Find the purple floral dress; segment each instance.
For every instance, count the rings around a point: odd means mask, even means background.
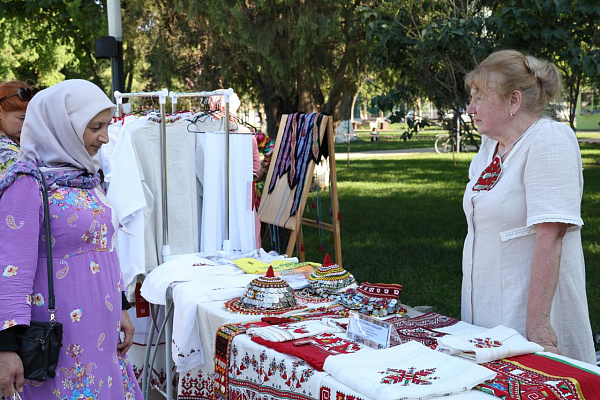
[[[116,216],[106,198],[97,178],[83,175],[81,171],[44,172],[48,184],[52,234],[54,279],[57,314],[56,318],[64,325],[64,337],[56,377],[45,382],[26,381],[23,399],[59,399],[63,400],[86,399],[143,399],[128,357],[119,355],[117,348],[120,338],[121,308],[121,277],[115,248],[117,223]],[[38,169],[22,164],[20,168],[9,168],[7,176],[0,180],[0,321],[2,330],[18,324],[29,325],[29,319],[47,321],[49,317],[47,309],[47,280],[43,208]]]

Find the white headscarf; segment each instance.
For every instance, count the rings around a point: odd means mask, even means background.
[[[83,134],[89,122],[100,112],[110,108],[113,113],[116,107],[99,87],[88,81],[75,79],[61,82],[36,94],[29,103],[21,133],[21,151],[19,155],[19,160],[28,161],[50,168],[61,168],[68,167],[85,170],[89,173],[95,174],[100,167],[100,159],[90,156],[85,147],[83,139]]]

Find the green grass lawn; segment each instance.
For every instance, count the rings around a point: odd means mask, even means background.
[[[415,138],[410,140],[404,141],[398,136],[392,137],[392,134],[387,137],[383,132],[379,142],[371,142],[367,133],[366,136],[360,135],[358,136],[358,140],[350,142],[350,146],[347,144],[336,144],[335,148],[337,153],[355,152],[388,150],[422,148],[434,148],[434,141],[433,137],[421,138],[423,137]]]
[[[349,170],[340,162],[338,170],[338,188],[341,213],[341,230],[343,266],[355,276],[358,282],[376,282],[399,283],[405,286],[401,301],[409,305],[432,305],[435,311],[454,317],[460,317],[461,266],[462,247],[467,228],[462,206],[462,196],[467,180],[468,165],[474,153],[456,155],[456,166],[452,154],[425,153],[393,157],[350,160]],[[587,273],[587,293],[594,332],[600,332],[600,276],[595,270],[600,264],[600,165],[595,164],[600,158],[600,144],[583,144],[581,148],[584,166],[585,189],[581,213],[585,222],[582,233]],[[320,262],[325,254],[318,249],[323,236],[326,252],[334,253],[331,233],[304,227],[307,260]],[[310,193],[305,217],[316,219],[319,202],[324,215],[318,218],[331,223],[329,195],[327,191]],[[262,246],[269,249],[268,234]]]
[[[577,137],[579,138],[590,139],[600,139],[600,132],[598,131],[578,131],[577,133]]]

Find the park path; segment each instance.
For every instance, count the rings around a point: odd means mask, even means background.
[[[422,153],[431,153],[435,152],[434,148],[433,147],[429,148],[399,149],[397,150],[379,150],[373,151],[351,152],[349,153],[350,159],[367,158],[376,158],[390,156],[406,155]],[[339,152],[335,154],[335,160],[344,160],[348,158],[348,152]]]
[[[432,146],[428,148],[398,149],[396,150],[377,150],[373,151],[351,152],[349,153],[350,159],[371,158],[376,158],[390,156],[406,155],[422,153],[431,153],[436,152]],[[579,138],[578,141],[580,143],[600,143],[600,139],[596,138],[586,139],[588,138]],[[348,152],[339,152],[335,154],[335,160],[344,160],[348,159]]]

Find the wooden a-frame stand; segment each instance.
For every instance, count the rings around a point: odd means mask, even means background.
[[[314,161],[309,161],[304,181],[297,184],[303,185],[302,196],[295,216],[289,217],[294,200],[294,192],[290,189],[286,179],[278,179],[272,192],[268,194],[268,188],[271,181],[281,144],[288,115],[282,115],[279,130],[266,180],[265,187],[258,212],[260,221],[287,229],[291,231],[285,254],[291,257],[295,246],[298,258],[301,262],[305,261],[303,241],[302,225],[323,229],[332,232],[334,236],[335,258],[335,263],[341,266],[342,262],[337,180],[335,161],[335,139],[333,131],[333,117],[324,115],[320,125],[319,140],[319,145],[321,145],[326,134],[329,157],[325,160],[329,163],[330,179],[332,216],[333,224],[302,218],[311,184],[315,167]]]

